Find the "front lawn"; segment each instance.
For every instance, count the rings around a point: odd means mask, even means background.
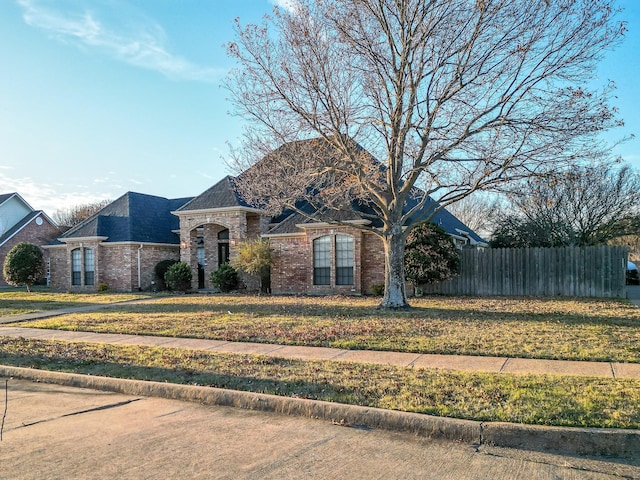
[[[414,308],[409,311],[382,311],[375,309],[380,299],[368,297],[312,297],[217,295],[184,295],[156,298],[133,305],[126,304],[101,311],[74,314],[18,324],[27,327],[201,338],[343,348],[426,353],[599,361],[640,362],[640,309],[623,300],[574,299],[454,297],[434,296],[410,300]]]
[[[149,295],[143,294],[101,293],[64,293],[35,291],[33,292],[27,292],[22,289],[8,289],[10,290],[0,291],[0,317],[26,314],[68,308],[92,305],[113,303],[150,297]]]
[[[483,421],[500,421],[544,425],[587,427],[640,428],[640,380],[557,376],[549,375],[515,375],[459,372],[343,362],[293,360],[255,355],[227,354],[155,347],[76,343],[0,337],[0,364],[105,376],[208,386],[312,399]]]

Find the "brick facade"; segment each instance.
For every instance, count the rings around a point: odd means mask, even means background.
[[[268,228],[268,218],[248,209],[235,208],[233,209],[213,209],[209,211],[192,211],[178,212],[180,219],[180,260],[190,265],[193,274],[192,281],[192,288],[196,290],[200,288],[209,289],[213,287],[210,281],[211,273],[215,271],[221,263],[219,255],[221,243],[228,244],[229,258],[231,262],[237,254],[237,246],[241,241],[258,238]],[[253,276],[241,274],[241,278],[248,291],[255,291],[260,289],[260,279]],[[203,248],[205,260],[203,276],[203,284],[199,285],[198,272],[198,248]],[[218,236],[222,230],[229,230],[228,239],[219,239]]]
[[[50,257],[51,281],[51,288],[57,290],[80,291],[95,291],[102,282],[112,290],[123,291],[153,290],[157,282],[154,271],[156,264],[165,259],[179,260],[180,254],[179,245],[150,244],[126,242],[110,243],[92,239],[88,241],[69,241],[63,245],[48,246]],[[85,285],[84,270],[82,273],[80,285],[72,285],[72,251],[78,248],[85,249],[89,248],[94,250],[94,278],[93,285]]]
[[[378,283],[384,283],[384,251],[382,241],[376,236],[353,227],[305,227],[301,233],[288,235],[268,236],[275,258],[271,271],[271,289],[274,294],[308,294],[315,295],[336,294],[359,295],[372,293],[371,286]],[[336,285],[335,235],[350,235],[354,241],[354,274],[353,285]],[[328,235],[331,239],[331,279],[329,285],[314,285],[313,276],[313,240]]]
[[[17,244],[21,242],[28,242],[42,247],[58,236],[60,233],[59,228],[51,223],[46,217],[40,215],[33,219],[0,247],[0,286],[8,286],[2,274],[2,267],[5,258],[9,251]],[[43,249],[45,260],[45,265],[48,261],[48,255],[47,251]]]

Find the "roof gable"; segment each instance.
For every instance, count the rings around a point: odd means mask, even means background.
[[[8,241],[32,222],[37,219],[41,217],[42,221],[37,225],[41,225],[43,220],[54,226],[56,225],[44,212],[44,211],[33,211],[24,217],[17,223],[4,233],[0,235],[0,246],[4,245]]]

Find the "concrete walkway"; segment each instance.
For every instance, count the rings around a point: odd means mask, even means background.
[[[136,303],[140,300],[113,304],[86,306],[7,317],[0,317],[0,336],[96,343],[154,346],[169,348],[181,348],[226,353],[258,354],[282,358],[345,361],[406,367],[448,369],[452,370],[518,374],[547,374],[617,378],[640,378],[640,364],[634,364],[614,362],[591,362],[476,356],[426,354],[360,350],[349,350],[320,347],[292,346],[270,344],[153,336],[120,334],[111,334],[2,326],[4,324],[52,317],[77,312],[82,312],[118,306],[127,303]],[[630,301],[640,303],[640,299],[630,299]]]

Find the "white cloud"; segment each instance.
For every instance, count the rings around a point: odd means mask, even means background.
[[[170,52],[166,46],[166,35],[161,26],[154,21],[125,5],[112,2],[107,3],[74,1],[69,2],[44,0],[17,0],[24,11],[23,18],[28,25],[45,31],[59,40],[87,48],[96,49],[112,57],[137,67],[157,71],[169,78],[177,80],[194,80],[208,82],[218,81],[223,70],[198,66],[181,57]],[[108,21],[108,18],[116,16],[116,21]]]
[[[271,3],[276,6],[288,11],[292,13],[296,13],[299,3],[295,0],[270,0]]]
[[[7,193],[18,192],[35,210],[44,210],[47,214],[52,215],[54,211],[80,204],[91,203],[102,200],[116,198],[108,192],[89,191],[79,187],[76,191],[70,191],[62,192],[50,184],[37,183],[30,177],[20,177],[22,178],[9,177],[0,171],[0,193]]]

